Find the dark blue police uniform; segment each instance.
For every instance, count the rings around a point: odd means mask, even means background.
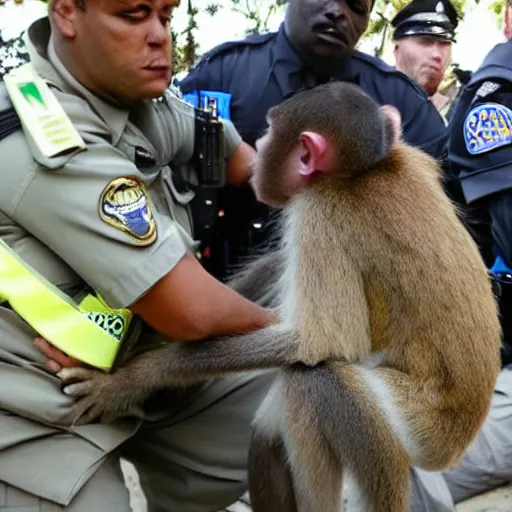
[[[199,90],[221,91],[230,95],[229,114],[237,129],[247,143],[252,145],[266,128],[266,113],[270,107],[280,103],[288,96],[301,89],[319,84],[320,80],[301,60],[289,42],[282,24],[278,32],[250,37],[245,40],[225,43],[208,52],[197,66],[180,84],[183,94]],[[420,87],[406,76],[378,59],[356,51],[330,78],[356,83],[379,104],[391,104],[398,108],[402,116],[404,135],[406,141],[423,149],[435,157],[442,156],[446,139],[446,131],[441,118]]]
[[[408,143],[418,146],[436,158],[442,158],[446,155],[447,131],[441,118],[420,87],[403,74],[376,58],[357,52],[343,63],[332,76],[322,80],[302,62],[289,41],[281,24],[278,32],[250,37],[245,40],[225,43],[208,52],[197,66],[179,85],[189,101],[194,101],[199,91],[216,91],[222,93],[220,98],[224,112],[220,115],[229,116],[244,140],[252,146],[267,128],[266,115],[269,108],[282,102],[285,98],[301,89],[312,87],[330,79],[352,82],[357,84],[378,103],[394,105],[400,112],[403,120],[403,136]],[[243,251],[258,242],[258,228],[266,221],[268,209],[255,201],[251,191],[232,190],[228,187],[221,195],[220,206],[224,211],[214,253],[226,259],[220,266],[234,262]],[[219,274],[219,270],[215,268],[214,273]],[[269,237],[267,231],[263,238]]]
[[[512,184],[512,41],[496,46],[488,55],[481,66],[473,75],[463,92],[453,116],[450,129],[449,158],[454,173],[458,174],[466,202],[472,207],[473,229],[485,259],[500,284],[501,297],[500,304],[505,343],[504,362],[512,362]]]

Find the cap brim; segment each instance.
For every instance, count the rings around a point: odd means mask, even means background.
[[[394,39],[399,39],[404,37],[413,36],[428,36],[443,40],[443,41],[452,42],[456,39],[453,31],[447,29],[439,26],[434,25],[424,26],[411,26],[397,29],[394,34]]]

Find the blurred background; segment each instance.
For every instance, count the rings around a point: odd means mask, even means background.
[[[275,31],[283,18],[286,0],[181,0],[180,6],[176,9],[172,27],[175,38],[174,47],[174,65],[175,75],[181,76],[207,51],[218,44],[230,40],[243,38],[248,34]],[[453,47],[453,65],[465,70],[475,70],[491,47],[502,40],[503,4],[502,0],[453,0],[461,18],[457,33],[457,40]],[[20,36],[33,20],[46,14],[46,3],[42,0],[0,0],[0,80],[4,73],[19,63],[19,57],[23,58],[23,46]],[[410,0],[376,0],[371,22],[365,35],[359,43],[359,50],[378,56],[393,65],[390,22],[396,12]],[[449,88],[455,79],[451,67],[447,72],[440,92]]]

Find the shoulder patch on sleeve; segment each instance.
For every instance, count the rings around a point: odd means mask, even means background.
[[[463,127],[463,133],[467,151],[472,155],[478,155],[512,143],[512,110],[502,105],[494,103],[482,103],[472,108],[467,115]]]
[[[142,182],[137,177],[118,177],[109,183],[101,195],[99,205],[99,213],[102,220],[108,224],[126,233],[137,245],[148,246],[154,243],[157,238],[156,224],[146,190]]]

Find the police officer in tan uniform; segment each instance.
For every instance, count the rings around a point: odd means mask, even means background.
[[[49,16],[30,26],[27,42],[34,71],[43,78],[84,141],[84,148],[49,157],[41,150],[27,125],[0,141],[0,239],[7,243],[24,261],[76,301],[94,289],[112,308],[127,308],[135,314],[123,345],[128,353],[147,348],[161,340],[192,340],[264,327],[274,320],[271,312],[248,301],[207,274],[193,255],[194,245],[187,205],[192,196],[176,175],[190,161],[194,147],[194,110],[167,89],[171,76],[170,17],[179,0],[51,0]],[[77,364],[40,340],[38,349],[32,342],[38,335],[5,303],[0,308],[0,511],[129,512],[129,498],[119,467],[120,455],[135,463],[151,511],[211,512],[230,504],[245,491],[246,459],[252,416],[267,389],[271,375],[265,373],[221,379],[192,388],[156,396],[139,415],[112,423],[73,427],[63,421],[73,402],[62,393],[54,371],[64,364]],[[232,183],[247,180],[253,150],[244,144],[230,122],[223,123],[228,174]]]

